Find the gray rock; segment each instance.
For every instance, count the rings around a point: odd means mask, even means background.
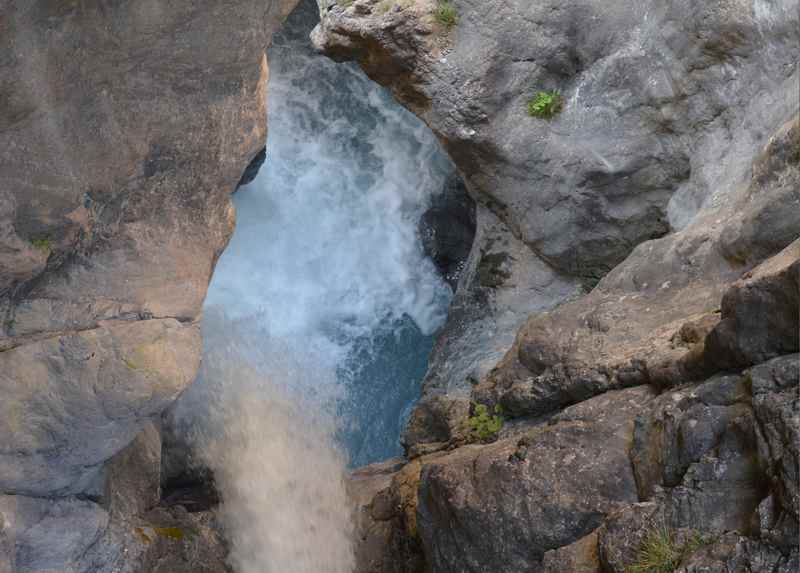
[[[733,534],[727,534],[709,546],[701,549],[688,558],[675,573],[728,573],[739,572],[764,573],[795,573],[800,566],[800,559],[797,548],[786,556],[775,548],[755,540]]]
[[[658,486],[674,487],[680,484],[690,466],[699,461],[719,444],[724,434],[733,430],[741,417],[750,415],[750,397],[744,378],[740,376],[717,376],[702,384],[664,393],[654,400],[650,408],[636,419],[631,459],[641,499],[651,499]]]
[[[404,436],[412,454],[433,449],[453,440],[470,400],[502,404],[513,416],[541,415],[607,390],[650,382],[667,386],[714,373],[702,360],[702,338],[712,325],[726,286],[800,236],[800,170],[794,148],[798,133],[798,18],[786,1],[770,5],[768,10],[756,9],[754,3],[703,6],[683,0],[637,3],[599,1],[482,3],[454,0],[458,23],[450,29],[435,22],[435,1],[357,0],[351,3],[320,2],[323,19],[311,36],[317,48],[337,59],[356,59],[373,79],[391,88],[398,100],[422,118],[444,143],[472,195],[522,247],[529,247],[536,255],[522,255],[520,248],[478,274],[491,284],[512,282],[521,289],[533,284],[532,305],[514,304],[512,313],[535,312],[495,374],[483,376],[496,354],[474,351],[478,346],[501,348],[518,322],[493,319],[503,313],[484,312],[480,290],[461,283],[448,323],[433,354],[422,397]],[[526,116],[526,102],[539,90],[560,89],[565,111],[549,120]],[[552,311],[569,298],[567,286],[576,278],[589,288],[614,267],[590,295]],[[541,272],[508,277],[519,259],[541,267]],[[688,343],[678,334],[691,324],[703,324],[702,336]],[[542,275],[556,276],[552,269],[559,269],[558,285],[542,287]],[[471,259],[474,266],[481,251],[479,205],[479,229]]]
[[[722,319],[707,338],[705,352],[708,360],[722,368],[731,368],[748,366],[762,362],[779,355],[800,351],[800,238],[778,254],[756,267],[727,291],[722,300]]]
[[[108,513],[95,503],[71,497],[54,500],[21,496],[0,496],[0,520],[4,525],[2,530],[7,542],[0,545],[12,553],[0,556],[0,564],[8,564],[10,573],[76,573],[80,570],[80,563],[84,554],[105,532],[109,519]]]
[[[800,477],[798,473],[800,438],[800,421],[798,417],[798,384],[800,384],[800,355],[796,354],[774,359],[764,364],[751,368],[748,373],[752,388],[754,413],[757,422],[759,454],[763,468],[770,480],[771,488],[782,511],[791,515],[796,523],[800,514]]]
[[[182,0],[168,4],[116,4],[93,10],[74,3],[0,4],[3,32],[0,37],[0,208],[0,373],[4,393],[0,408],[0,492],[39,495],[79,492],[91,480],[101,464],[127,445],[149,416],[162,411],[195,376],[200,350],[197,322],[213,266],[232,231],[234,219],[229,197],[250,159],[265,145],[266,46],[275,27],[294,4],[293,0],[222,2],[213,9]],[[147,352],[145,371],[124,362],[141,350]]]
[[[796,341],[796,311],[791,314],[797,290],[793,282],[796,246],[774,244],[785,249],[748,279],[731,287],[749,268],[740,261],[727,260],[721,250],[723,233],[744,218],[758,218],[767,208],[767,196],[792,213],[793,238],[800,235],[800,187],[778,185],[775,179],[763,180],[755,176],[747,184],[727,191],[727,201],[710,202],[687,227],[665,238],[640,245],[588,295],[549,311],[531,316],[519,332],[514,345],[497,368],[479,383],[479,393],[503,404],[513,415],[542,414],[608,389],[649,382],[664,387],[707,378],[727,359],[742,367],[781,351],[792,352]],[[766,246],[770,230],[761,227],[759,233],[739,236],[745,244]],[[774,312],[769,320],[759,323],[758,303]],[[737,344],[751,344],[749,355],[736,358]],[[723,332],[729,333],[717,343],[705,344],[707,334],[717,337]],[[783,165],[796,178],[800,176],[797,164]],[[720,300],[730,287],[724,314],[720,310]],[[750,305],[743,299],[738,312],[738,297],[749,297]],[[724,316],[727,325],[716,327],[716,323]],[[757,335],[758,341],[746,342]]]
[[[249,161],[265,144],[267,64],[264,52],[273,31],[296,2],[243,0],[218,2],[212,8],[182,0],[166,3],[107,3],[99,7],[74,3],[20,3],[0,1],[0,317],[0,490],[4,495],[0,566],[17,571],[146,571],[185,571],[224,570],[224,556],[214,562],[203,547],[219,548],[201,522],[197,543],[170,547],[172,539],[145,544],[134,528],[155,532],[160,522],[140,514],[158,502],[159,440],[150,424],[194,379],[200,356],[199,318],[208,280],[233,228],[234,216],[229,197]],[[143,428],[149,428],[129,449],[125,449]]]
[[[109,323],[101,327],[29,343],[0,353],[0,382],[5,390],[0,405],[0,465],[0,491],[35,496],[81,492],[94,479],[105,461],[124,448],[137,434],[149,419],[167,407],[193,379],[200,355],[200,335],[196,326],[185,326],[173,318]]]
[[[420,541],[416,534],[416,495],[421,463],[415,462],[405,465],[402,460],[390,460],[386,462],[361,468],[352,473],[347,484],[348,495],[355,507],[355,537],[356,573],[422,573],[425,569],[425,561]]]
[[[123,573],[230,573],[226,564],[227,546],[214,512],[209,510],[202,490],[171,492],[165,500],[160,497],[161,440],[158,424],[150,422],[140,434],[123,450],[107,462],[102,477],[102,487],[96,501],[108,512],[108,525],[87,550],[80,556],[75,570],[83,573],[108,572]]]
[[[598,530],[598,555],[603,571],[607,573],[628,573],[629,567],[637,561],[642,544],[648,534],[653,528],[668,527],[666,520],[658,504],[650,502],[632,504],[611,515]]]
[[[403,435],[403,441],[412,455],[437,447],[460,437],[462,424],[468,413],[473,386],[489,372],[513,343],[515,333],[528,314],[551,308],[577,295],[579,288],[577,281],[564,278],[537,257],[509,231],[507,227],[487,208],[479,204],[477,208],[477,229],[474,242],[449,311],[447,323],[438,336],[429,360],[429,367],[423,382],[423,393],[411,416]]]
[[[134,440],[123,450],[111,459],[104,468],[105,489],[103,493],[103,504],[113,517],[119,515],[125,517],[141,515],[157,505],[161,498],[161,452],[162,442],[158,423],[148,422]]]
[[[635,482],[628,458],[635,414],[652,399],[651,389],[641,387],[605,394],[569,408],[554,418],[550,425],[538,426],[517,437],[482,446],[465,446],[445,455],[423,463],[419,488],[418,529],[433,571],[471,571],[500,570],[508,573],[537,570],[546,552],[572,543],[590,533],[601,524],[605,516],[637,499]],[[522,446],[527,450],[524,458],[515,454]]]
[[[598,537],[597,532],[593,532],[585,537],[567,546],[546,552],[542,562],[542,573],[601,573],[598,551]]]
[[[738,185],[747,173],[749,158],[797,108],[797,96],[798,18],[788,1],[757,10],[753,1],[744,4],[700,5],[684,0],[630,3],[587,0],[576,2],[482,2],[454,0],[459,21],[451,28],[440,26],[432,15],[438,5],[432,0],[417,0],[410,3],[358,0],[348,4],[320,1],[323,20],[311,36],[317,48],[337,59],[356,59],[374,80],[391,88],[398,100],[424,119],[443,142],[474,196],[482,198],[514,233],[554,267],[593,282],[624,259],[637,244],[683,226],[720,191]],[[527,116],[527,101],[540,90],[560,90],[564,101],[563,112],[549,120]]]

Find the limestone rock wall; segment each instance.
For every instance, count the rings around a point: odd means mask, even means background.
[[[118,527],[139,546],[148,545],[119,523],[120,514],[144,511],[144,506],[117,512],[105,490],[115,479],[109,465],[193,380],[200,358],[199,314],[213,268],[233,229],[234,216],[229,197],[250,161],[264,145],[266,132],[266,50],[272,31],[294,4],[291,0],[259,1],[242,0],[207,3],[153,0],[126,3],[94,1],[67,2],[2,0],[0,4],[0,394],[0,489],[3,496],[0,571],[109,571],[125,545],[111,541]],[[158,472],[159,458],[144,457],[135,472]],[[158,481],[142,499],[157,502]]]

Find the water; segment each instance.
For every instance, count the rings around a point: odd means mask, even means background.
[[[434,334],[444,321],[451,293],[423,252],[417,232],[418,220],[453,169],[429,130],[352,65],[336,64],[311,52],[308,35],[318,16],[313,1],[298,8],[270,50],[268,158],[256,180],[236,193],[237,228],[217,267],[206,301],[204,321],[204,362],[199,380],[180,401],[178,417],[193,418],[199,454],[215,473],[223,501],[221,515],[232,543],[231,559],[238,573],[344,573],[352,569],[351,526],[343,485],[346,465],[361,465],[400,454],[399,432],[419,389]]]

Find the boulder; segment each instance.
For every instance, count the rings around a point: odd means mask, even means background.
[[[293,0],[220,2],[211,8],[183,0],[169,3],[113,4],[100,9],[73,3],[37,3],[23,8],[7,2],[0,7],[0,94],[0,281],[0,377],[5,392],[0,409],[0,491],[34,496],[77,493],[89,483],[100,466],[133,439],[149,417],[162,411],[194,377],[201,351],[197,323],[212,270],[233,229],[234,215],[229,197],[251,158],[264,146],[266,130],[266,47],[275,28],[294,4]]]
[[[705,346],[706,360],[724,369],[748,366],[762,362],[779,355],[800,351],[800,239],[797,239],[779,253],[749,272],[727,290],[722,300],[720,322],[708,336]]]
[[[420,469],[420,461],[405,464],[401,459],[389,461],[360,468],[352,473],[347,484],[348,495],[355,507],[355,549],[357,573],[424,573],[425,561],[416,529],[416,498]]]
[[[450,453],[423,463],[420,477],[417,525],[430,566],[435,571],[481,571],[492,569],[507,572],[538,570],[546,552],[571,544],[589,534],[601,524],[605,516],[638,499],[635,481],[628,457],[636,413],[652,399],[652,391],[645,386],[617,392],[611,392],[566,409],[549,423],[531,428],[514,437],[483,446],[463,446]]]

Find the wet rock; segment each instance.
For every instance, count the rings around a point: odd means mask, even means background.
[[[537,570],[547,551],[568,545],[589,534],[602,523],[605,516],[637,499],[635,482],[628,458],[635,414],[652,399],[651,389],[642,387],[606,394],[567,409],[549,424],[531,429],[519,437],[502,440],[486,446],[466,446],[423,464],[420,478],[418,528],[431,567],[437,571],[477,571],[491,568],[507,572]],[[523,460],[514,456],[520,438],[526,441],[528,454]]]
[[[240,187],[251,183],[257,176],[266,159],[266,147],[263,147],[250,161],[244,171],[234,191],[237,191]]]
[[[449,285],[455,291],[471,250],[476,230],[476,221],[475,204],[458,175],[454,174],[447,180],[441,193],[434,196],[430,206],[419,222],[419,232],[425,254],[431,258],[442,276]]]

